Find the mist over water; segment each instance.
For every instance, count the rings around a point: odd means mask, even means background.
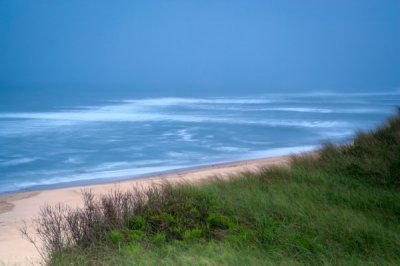
[[[120,1],[98,1],[30,1],[0,1],[0,193],[41,188],[110,181],[172,170],[231,161],[278,155],[315,149],[324,141],[339,143],[350,141],[356,131],[374,128],[393,113],[400,100],[400,68],[399,1],[364,0],[306,1]]]
[[[373,93],[366,94],[269,94],[252,96],[151,98],[129,98],[125,99],[111,98],[93,105],[90,101],[86,106],[79,101],[75,104],[48,107],[49,103],[43,103],[41,108],[30,109],[25,106],[2,107],[0,114],[0,193],[32,189],[45,186],[53,186],[73,184],[84,184],[129,178],[153,173],[238,160],[258,158],[312,150],[318,147],[322,142],[329,141],[341,143],[351,140],[356,131],[374,128],[392,114],[400,101],[400,93]]]

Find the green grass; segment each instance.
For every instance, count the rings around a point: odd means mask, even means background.
[[[257,174],[245,173],[239,178],[223,181],[215,179],[200,185],[186,185],[172,186],[168,184],[138,196],[140,200],[132,204],[131,212],[120,212],[114,207],[114,214],[100,210],[98,221],[90,230],[91,237],[81,237],[79,241],[49,251],[48,265],[247,265],[400,265],[400,112],[384,125],[372,132],[358,134],[353,144],[344,146],[326,145],[320,152],[318,157],[309,155],[294,157],[290,168],[268,168]],[[106,206],[104,198],[97,207]],[[106,223],[109,219],[114,219],[112,223]]]

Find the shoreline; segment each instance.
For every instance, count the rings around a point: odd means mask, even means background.
[[[208,169],[219,168],[233,164],[251,163],[253,161],[269,159],[269,158],[282,157],[286,155],[280,156],[274,156],[262,158],[239,160],[235,160],[231,161],[197,165],[179,168],[168,170],[151,172],[151,173],[142,174],[127,176],[119,176],[101,179],[86,180],[80,181],[62,182],[57,184],[41,185],[37,185],[27,188],[15,191],[0,192],[0,203],[2,198],[12,197],[14,195],[36,192],[40,192],[49,190],[62,189],[74,188],[81,187],[89,187],[108,184],[121,183],[138,180],[149,179],[156,177],[167,176],[175,174],[182,174],[195,171]]]
[[[89,189],[96,195],[104,194],[114,189],[119,189],[123,191],[130,189],[134,187],[142,189],[167,181],[173,183],[185,182],[196,183],[215,177],[222,178],[230,178],[238,175],[244,172],[256,172],[263,167],[267,167],[288,164],[292,153],[287,155],[248,160],[237,161],[210,165],[193,169],[182,169],[177,171],[158,173],[145,177],[141,177],[125,180],[113,181],[105,183],[65,187],[61,188],[51,188],[26,192],[20,192],[0,195],[0,264],[5,263],[5,265],[25,264],[29,262],[34,264],[40,261],[39,255],[32,244],[22,237],[18,229],[23,225],[24,220],[30,223],[39,213],[41,206],[46,205],[54,205],[61,202],[72,207],[82,207],[82,202],[81,193],[82,189]],[[24,250],[24,257],[21,257],[20,250]]]
[[[213,167],[221,167],[236,163],[242,163],[271,158],[285,156],[289,154],[306,153],[312,152],[319,149],[319,145],[307,145],[305,146],[300,146],[269,149],[267,153],[258,154],[251,156],[242,156],[236,159],[220,160],[216,162],[212,162],[183,166],[185,165],[178,166],[174,168],[163,170],[157,170],[145,173],[137,174],[134,173],[134,169],[132,169],[132,173],[128,174],[111,176],[103,178],[86,179],[80,180],[65,181],[56,183],[42,184],[38,184],[16,190],[4,191],[0,192],[0,199],[9,195],[42,191],[55,189],[59,189],[77,187],[82,187],[129,181],[150,178],[157,176],[162,176],[177,173],[203,169]]]
[[[262,157],[258,158],[240,159],[229,161],[222,161],[214,163],[208,163],[184,167],[141,174],[136,175],[108,177],[108,178],[97,179],[77,181],[62,182],[53,184],[35,185],[30,187],[18,190],[12,191],[0,192],[0,203],[5,198],[13,198],[20,194],[37,193],[50,190],[66,189],[71,188],[90,187],[94,186],[129,182],[132,181],[150,179],[157,177],[157,178],[177,174],[183,174],[200,171],[211,169],[229,167],[232,165],[253,163],[258,161],[262,161],[275,158],[288,157],[293,154],[311,153],[317,149],[317,146],[313,146],[314,150],[307,149],[303,151],[296,151],[289,153]]]

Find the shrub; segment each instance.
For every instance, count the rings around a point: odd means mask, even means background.
[[[165,243],[166,241],[166,235],[163,233],[157,233],[153,238],[153,240],[154,244],[159,245],[159,246]]]
[[[129,229],[134,230],[144,230],[145,228],[145,219],[141,216],[131,216],[133,217],[129,217],[128,220],[127,225]]]
[[[207,219],[207,224],[210,229],[228,229],[229,227],[229,219],[226,217],[219,214],[217,214],[213,213],[209,215]]]
[[[184,236],[184,240],[191,240],[198,239],[202,237],[204,232],[203,231],[201,228],[196,228],[189,230],[185,231]]]
[[[111,230],[109,233],[109,237],[110,241],[114,244],[120,244],[123,240],[123,236],[121,232],[117,230]]]

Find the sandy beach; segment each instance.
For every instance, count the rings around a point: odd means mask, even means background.
[[[24,220],[28,222],[37,216],[40,210],[40,207],[47,204],[54,205],[61,202],[72,207],[78,207],[82,205],[81,196],[82,189],[90,189],[97,195],[105,194],[113,189],[125,190],[135,187],[146,189],[146,187],[166,181],[173,183],[186,182],[197,183],[212,177],[227,178],[242,172],[257,172],[260,168],[275,165],[282,165],[287,164],[289,160],[289,156],[276,157],[261,159],[241,161],[223,164],[207,166],[199,169],[180,171],[172,173],[151,176],[144,178],[104,184],[74,187],[10,194],[4,196],[0,196],[0,265],[37,265],[40,261],[40,257],[33,245],[23,238],[18,229],[23,225]]]

